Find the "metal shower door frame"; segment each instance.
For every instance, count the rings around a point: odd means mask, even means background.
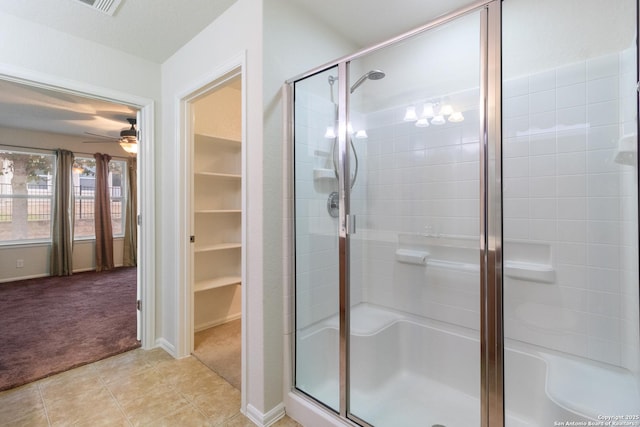
[[[350,203],[350,162],[348,153],[349,91],[349,64],[353,60],[433,29],[469,13],[480,11],[480,153],[480,201],[479,205],[480,219],[480,315],[481,387],[480,398],[482,427],[504,427],[504,351],[502,286],[502,232],[501,73],[501,0],[481,0],[442,16],[416,29],[376,45],[310,70],[285,82],[290,124],[288,128],[290,148],[292,153],[294,149],[294,116],[295,83],[333,67],[338,67],[338,147],[339,224],[338,235],[339,260],[339,317],[340,417],[347,421],[370,427],[367,422],[350,413],[349,397],[350,299],[350,226],[352,218]],[[295,347],[292,347],[292,360],[295,360]]]

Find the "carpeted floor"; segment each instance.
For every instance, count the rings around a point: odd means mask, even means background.
[[[202,331],[196,332],[194,340],[194,351],[193,355],[213,371],[222,377],[234,387],[240,391],[241,385],[241,320],[239,319]]]
[[[140,343],[136,339],[136,267],[126,267],[98,273],[92,272],[78,273],[71,276],[40,278],[0,284],[0,390],[12,388],[57,373],[139,347]]]

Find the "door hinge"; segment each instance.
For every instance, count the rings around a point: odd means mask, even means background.
[[[195,237],[196,236],[192,235],[190,237],[190,243],[195,243]]]
[[[141,311],[141,300],[138,299],[136,302],[136,307],[138,311]]]
[[[137,223],[140,227],[142,219],[141,215],[137,215]]]

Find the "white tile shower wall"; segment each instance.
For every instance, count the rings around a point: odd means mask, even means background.
[[[637,370],[638,342],[637,239],[624,236],[637,236],[637,213],[635,177],[636,169],[614,162],[619,139],[625,131],[635,130],[635,106],[629,99],[635,97],[635,87],[629,86],[628,52],[591,59],[552,70],[505,81],[503,86],[504,178],[504,239],[528,242],[542,242],[550,244],[553,265],[557,271],[557,281],[551,285],[505,278],[505,336],[511,338]]]
[[[365,261],[364,282],[364,299],[371,303],[477,329],[479,325],[479,308],[478,273],[446,270],[441,268],[402,264],[395,261],[395,252],[398,247],[398,235],[405,233],[411,234],[452,235],[479,240],[478,210],[479,206],[479,119],[477,105],[457,105],[464,113],[465,122],[422,128],[403,121],[404,108],[400,107],[367,114],[367,173],[366,201],[361,207],[359,223],[366,231],[362,237]],[[478,91],[471,91],[465,99],[478,99]]]

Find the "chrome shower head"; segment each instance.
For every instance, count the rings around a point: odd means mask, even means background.
[[[352,86],[349,93],[352,93],[362,84],[368,79],[373,80],[379,80],[385,77],[386,74],[383,71],[376,69],[369,71],[362,75]]]

